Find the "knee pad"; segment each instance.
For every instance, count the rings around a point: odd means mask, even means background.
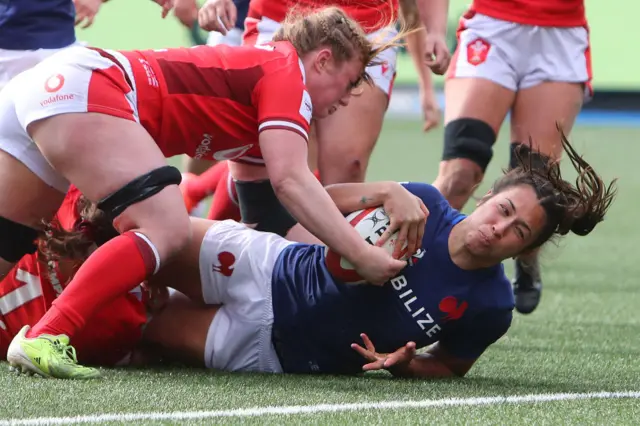
[[[259,231],[270,232],[277,234],[284,237],[287,233],[297,222],[280,202],[276,195],[270,181],[235,181],[235,185],[239,202],[241,217],[242,222],[248,224],[256,224],[255,229]]]
[[[533,169],[541,169],[547,166],[550,161],[551,163],[551,157],[547,156],[536,151],[533,151],[529,145],[518,142],[512,142],[510,145],[510,152],[509,169],[513,169],[521,166],[521,162],[529,166]]]
[[[22,224],[20,224],[0,216],[0,234],[3,238],[0,238],[0,257],[6,261],[12,263],[19,261],[25,255],[34,253],[37,249],[36,240],[39,234],[37,230]]]
[[[493,155],[492,147],[496,140],[496,134],[492,128],[488,124],[481,120],[466,118],[461,118],[450,122],[445,126],[444,147],[442,159],[445,161],[460,158],[468,159],[474,162],[481,168],[484,173]]]
[[[159,192],[166,187],[172,185],[177,185],[181,184],[182,174],[177,168],[170,166],[164,166],[153,170],[133,180],[117,191],[99,201],[97,207],[102,210],[113,220],[123,212],[128,207],[151,197]]]

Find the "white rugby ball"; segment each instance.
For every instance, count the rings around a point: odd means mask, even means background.
[[[353,212],[346,217],[347,221],[352,225],[363,239],[370,244],[375,245],[378,240],[384,233],[390,224],[390,220],[386,213],[382,207],[375,207]],[[355,270],[353,265],[347,260],[334,251],[327,247],[325,250],[325,262],[330,273],[337,279],[343,282],[351,284],[363,284],[365,281]],[[397,230],[381,247],[391,254],[393,253],[397,242],[398,232]],[[405,242],[400,259],[405,260],[408,258],[407,253],[407,244]]]

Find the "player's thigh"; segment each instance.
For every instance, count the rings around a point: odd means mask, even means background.
[[[240,163],[241,159],[229,163],[229,171],[234,180],[234,185],[241,221],[247,226],[261,231],[274,233],[283,237],[297,222],[282,204],[269,180],[267,167],[244,163]]]
[[[15,222],[37,229],[42,227],[44,221],[48,221],[52,219],[64,199],[65,193],[49,185],[39,177],[22,162],[0,148],[0,216]]]
[[[205,348],[210,327],[220,306],[207,306],[194,302],[181,293],[173,293],[165,306],[158,314],[154,315],[145,328],[143,336],[143,343],[152,348],[157,356],[159,352],[163,358],[181,362],[197,367],[205,367]]]
[[[280,255],[284,249],[292,243],[274,234],[255,231],[233,221],[223,221],[210,228],[204,238],[200,254],[200,267],[204,301],[208,304],[223,304],[212,323],[208,334],[205,361],[208,368],[232,371],[254,371],[277,372],[281,370],[271,339],[273,320],[273,311],[271,291],[273,271]]]
[[[322,180],[324,185],[353,181],[357,182],[363,181],[370,156],[379,136],[388,100],[387,95],[377,87],[369,85],[363,85],[359,94],[352,96],[347,106],[338,108],[336,112],[328,117],[316,122],[316,127],[318,154],[318,164]]]
[[[318,154],[318,164],[323,184],[363,181],[371,154],[379,137],[396,73],[397,51],[394,47],[381,52],[375,59],[380,65],[367,67],[366,71],[372,80],[372,85],[364,84],[355,91],[347,106],[341,107],[332,115],[315,123]],[[386,27],[367,35],[375,46],[387,42],[397,35],[396,27]]]
[[[582,107],[584,90],[583,85],[579,83],[551,82],[545,82],[518,92],[511,116],[511,140],[515,142],[527,143],[531,140],[534,149],[540,150],[544,154],[556,157],[562,154],[562,147],[557,126],[560,125],[565,133],[570,132]]]
[[[207,304],[239,304],[247,307],[245,314],[245,320],[260,320],[259,308],[271,295],[271,275],[279,255],[291,242],[275,234],[256,231],[234,221],[226,220],[217,223],[209,228],[204,236],[199,254],[199,267],[202,284],[203,301]]]
[[[202,285],[200,266],[200,254],[204,238],[209,229],[213,226],[220,222],[191,217],[190,219],[193,233],[190,241],[174,258],[174,259],[149,280],[150,285],[162,288],[173,288],[185,295],[195,302],[204,304]]]
[[[491,81],[483,78],[452,78],[445,81],[445,126],[457,119],[466,118],[479,120],[489,125],[497,135],[504,120],[512,106],[515,98],[515,92]]]
[[[166,165],[166,159],[151,137],[141,125],[133,121],[98,113],[60,114],[32,123],[30,130],[32,137],[50,163],[91,200],[96,202],[117,191],[135,179]],[[189,239],[190,224],[178,185],[169,185],[154,195],[129,207],[115,219],[114,224],[119,231],[137,229],[144,233],[155,245],[162,260],[172,254]],[[95,135],[90,139],[86,139],[88,134]]]
[[[445,85],[445,124],[460,118],[469,118],[483,121],[490,125],[497,134],[503,121],[512,105],[517,87],[516,63],[520,53],[511,45],[517,35],[513,30],[513,24],[475,13],[467,13],[461,18],[458,33],[458,44],[446,76]]]
[[[40,228],[43,219],[48,220],[52,218],[59,206],[68,188],[68,181],[52,168],[20,123],[16,106],[16,100],[23,96],[23,88],[32,84],[28,74],[24,74],[11,82],[4,90],[0,91],[0,216],[18,223],[36,228]]]
[[[41,228],[44,222],[50,221],[61,204],[69,184],[59,173],[55,172],[21,126],[17,118],[13,96],[21,96],[19,89],[14,80],[0,94],[0,216],[3,222],[3,230],[1,239],[0,277],[8,273],[12,263],[32,249],[28,248],[35,238],[35,230]],[[32,229],[20,228],[23,225]]]
[[[512,141],[527,142],[531,138],[534,144],[545,153],[551,155],[559,155],[562,151],[555,123],[560,124],[566,133],[570,131],[582,107],[584,101],[590,95],[591,63],[588,29],[581,27],[559,28],[542,28],[528,36],[532,49],[539,54],[531,57],[526,73],[521,81],[512,116]],[[540,55],[544,55],[545,61],[533,60]]]

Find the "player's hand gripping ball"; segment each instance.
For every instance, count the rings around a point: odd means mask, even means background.
[[[363,239],[374,246],[390,225],[390,219],[382,207],[375,207],[353,212],[346,217],[347,221],[352,225]],[[361,284],[366,282],[356,271],[353,265],[347,260],[334,251],[327,247],[325,250],[325,262],[330,273],[337,279],[345,283],[352,284]],[[381,247],[391,255],[393,254],[398,237],[398,230],[391,235],[391,236]],[[400,255],[399,260],[408,260],[407,247],[406,241]]]

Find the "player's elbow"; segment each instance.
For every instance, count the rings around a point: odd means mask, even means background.
[[[296,193],[298,193],[304,184],[305,176],[303,171],[298,170],[298,167],[293,166],[291,167],[284,167],[269,171],[269,177],[275,193],[279,199],[289,199]]]

